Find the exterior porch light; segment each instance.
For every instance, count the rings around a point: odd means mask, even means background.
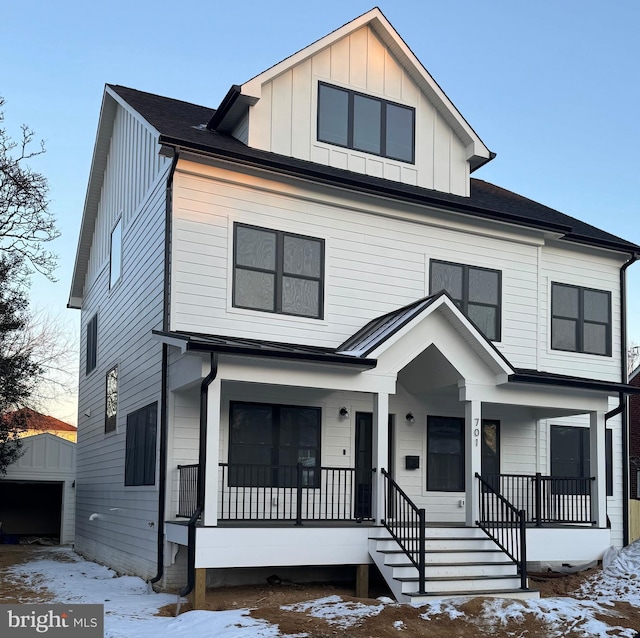
[[[345,407],[341,407],[339,411],[339,414],[340,418],[344,419],[348,419],[349,417],[349,412],[347,408]]]
[[[406,414],[406,422],[410,425],[415,423],[415,418],[412,412],[410,412]]]

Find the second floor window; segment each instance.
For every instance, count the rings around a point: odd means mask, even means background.
[[[234,257],[233,306],[275,313],[317,318],[321,318],[323,314],[324,258],[324,240],[245,225],[236,224],[234,228]]]
[[[557,350],[611,356],[611,296],[609,292],[552,282],[551,291],[551,348]]]
[[[484,336],[493,341],[499,341],[501,337],[501,275],[500,271],[460,264],[431,260],[430,293],[434,294],[444,290],[449,294],[465,315],[469,317]]]
[[[414,163],[415,127],[415,109],[359,93],[320,83],[318,101],[318,140],[324,142],[410,163]]]

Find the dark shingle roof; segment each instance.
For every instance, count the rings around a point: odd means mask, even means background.
[[[424,205],[443,207],[472,216],[558,232],[567,240],[629,252],[640,252],[640,246],[522,196],[484,181],[472,178],[470,197],[458,196],[339,169],[248,147],[233,137],[205,128],[214,113],[214,109],[115,85],[108,85],[160,132],[160,142],[235,160],[247,164],[258,165],[282,172],[375,195],[380,195]]]

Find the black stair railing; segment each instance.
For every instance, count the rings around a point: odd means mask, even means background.
[[[478,526],[516,563],[521,579],[521,589],[527,590],[526,545],[526,510],[519,510],[495,489],[496,481],[486,481],[480,474],[476,473],[476,478],[479,482],[479,517]]]
[[[384,468],[380,471],[384,478],[384,516],[382,523],[418,571],[418,594],[425,594],[425,561],[426,539],[425,509],[417,507],[392,478]]]

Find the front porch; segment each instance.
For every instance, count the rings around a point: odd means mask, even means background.
[[[332,355],[269,345],[251,350],[214,339],[185,337],[189,346],[171,369],[170,386],[173,408],[173,458],[181,466],[173,471],[169,516],[191,517],[187,526],[175,521],[166,523],[167,541],[190,547],[189,564],[198,569],[247,566],[368,564],[387,551],[402,553],[418,574],[417,592],[425,589],[430,542],[441,543],[444,530],[462,529],[500,554],[517,571],[508,575],[526,589],[526,562],[546,562],[559,546],[565,553],[560,562],[585,562],[599,558],[612,539],[607,524],[605,432],[609,385],[577,387],[569,380],[536,381],[535,375],[521,376],[445,296],[401,310],[366,328]],[[550,423],[565,420],[585,431],[591,455],[576,477],[587,471],[590,478],[565,477],[553,469],[550,446]],[[399,547],[393,550],[371,547],[371,525]],[[486,563],[476,556],[468,561],[482,571]],[[199,353],[214,350],[210,363]],[[445,549],[463,555],[468,549]],[[468,576],[481,582],[483,573]],[[527,545],[535,537],[535,551]]]
[[[555,485],[556,492],[577,484],[574,479],[560,480],[547,477],[491,476],[488,481],[477,475],[480,518],[475,526],[425,523],[425,510],[416,507],[383,468],[385,487],[384,509],[381,524],[358,517],[344,505],[351,490],[340,491],[326,480],[317,487],[310,487],[303,481],[277,490],[289,507],[268,512],[267,504],[275,488],[244,486],[234,493],[234,501],[244,500],[254,505],[236,509],[232,516],[220,517],[216,526],[195,525],[195,538],[189,539],[189,524],[174,521],[166,524],[167,540],[180,545],[195,547],[194,566],[196,570],[238,568],[317,566],[365,566],[372,562],[377,565],[398,600],[417,602],[450,595],[472,595],[524,597],[537,596],[528,587],[527,562],[543,563],[551,559],[550,546],[554,560],[572,563],[586,563],[598,557],[610,543],[609,530],[597,528],[584,520],[584,502],[589,502],[589,479],[576,482],[584,494],[555,494],[554,499],[579,500],[580,505],[556,507],[536,503],[535,496],[546,493],[545,485]],[[512,487],[517,477],[520,487],[533,484],[531,491],[520,490],[520,496],[529,498],[531,512],[546,512],[545,517],[530,518],[525,509],[518,510],[493,488],[505,481]],[[332,518],[322,515],[331,511],[330,502],[338,513]],[[550,516],[554,512],[578,513],[574,516]],[[221,464],[220,471],[229,476],[228,464]],[[322,475],[332,476],[331,468],[322,468]],[[296,476],[301,477],[303,469],[296,466]],[[359,589],[364,592],[360,568]],[[186,477],[193,467],[181,469]],[[229,502],[223,494],[220,503]],[[238,468],[239,475],[248,470]],[[311,497],[307,492],[319,490]],[[222,505],[221,514],[229,509]]]

